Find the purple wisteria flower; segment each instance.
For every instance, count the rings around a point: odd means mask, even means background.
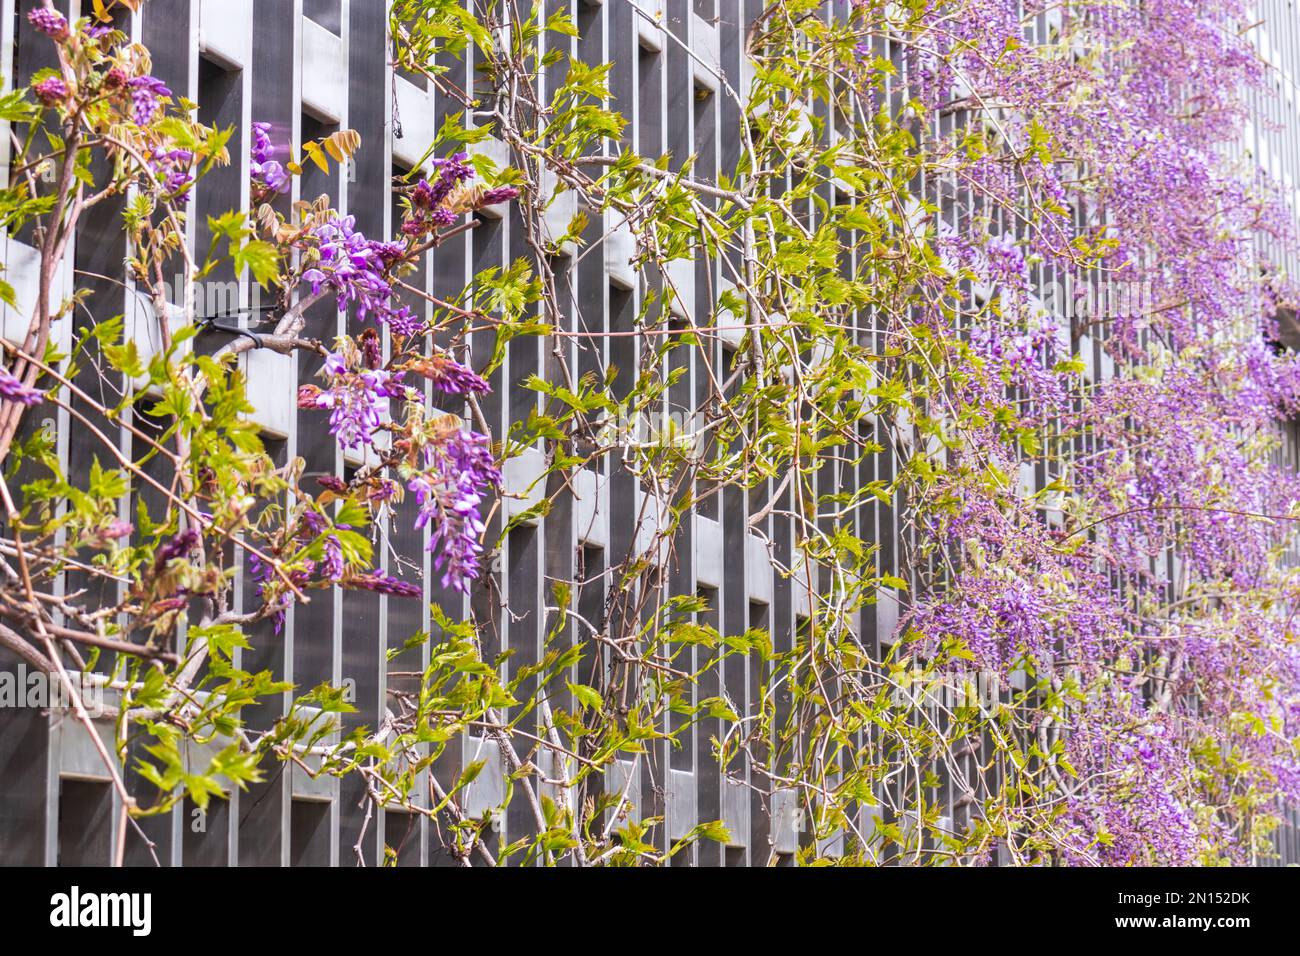
[[[133,119],[136,124],[142,126],[149,124],[156,116],[161,107],[161,100],[172,95],[171,90],[158,78],[151,76],[142,76],[131,79],[128,84],[133,104]]]
[[[169,150],[153,150],[145,157],[151,172],[162,181],[165,190],[177,201],[183,203],[188,202],[190,189],[194,182],[193,166],[194,156],[192,151],[177,148]]]
[[[938,308],[923,319],[959,360],[944,387],[972,425],[945,463],[952,482],[929,494],[924,532],[943,542],[954,566],[928,594],[918,593],[905,622],[923,655],[956,646],[1004,678],[1028,661],[1042,687],[1064,685],[1070,701],[1055,716],[1069,780],[1053,793],[1058,860],[1096,864],[1192,863],[1245,858],[1258,852],[1248,824],[1221,809],[1237,794],[1300,797],[1300,772],[1291,743],[1300,724],[1300,669],[1290,625],[1276,620],[1279,570],[1269,548],[1289,547],[1295,528],[1242,519],[1242,512],[1292,516],[1298,491],[1294,468],[1267,465],[1244,436],[1294,416],[1296,359],[1269,334],[1240,333],[1297,298],[1294,286],[1275,304],[1259,288],[1259,262],[1246,253],[1263,236],[1293,251],[1294,219],[1224,159],[1224,145],[1237,142],[1246,112],[1240,89],[1260,86],[1265,69],[1248,37],[1232,28],[1250,6],[1241,0],[1094,5],[1080,23],[1061,25],[1060,40],[1102,55],[1066,58],[1025,39],[1024,16],[1046,5],[988,2],[918,5],[916,41],[905,54],[909,92],[934,113],[999,102],[1000,134],[956,163],[957,187],[981,198],[964,211],[960,200],[933,218],[944,269],[953,277],[972,275],[994,287],[1001,301],[975,307],[958,332]],[[1044,302],[1045,316],[1031,300],[1030,260],[1079,289],[1118,283],[1140,292],[1140,301]],[[945,156],[963,152],[972,128],[958,124],[920,146]],[[1285,727],[1275,747],[1266,734],[1238,731],[1242,713]],[[985,467],[1010,476],[1009,489],[957,477]],[[1075,451],[1018,448],[1026,435],[1075,443]],[[865,80],[880,75],[878,44],[861,44]],[[1236,594],[1201,608],[1196,593]],[[1035,507],[1023,506],[1024,483],[1039,487]],[[857,17],[874,24],[877,4],[863,3]],[[1075,343],[1062,329],[1086,330],[1088,342]],[[1087,90],[1065,104],[1058,92]],[[1232,782],[1220,771],[1229,752]]]
[[[120,519],[112,519],[99,533],[101,537],[110,540],[117,540],[129,536],[134,530],[134,525],[130,522]]]
[[[316,478],[317,483],[323,488],[338,494],[347,494],[349,485],[342,479],[333,475],[321,475]]]
[[[519,195],[519,188],[512,186],[505,186],[486,190],[479,196],[476,204],[478,208],[494,205],[516,199]]]
[[[394,289],[388,271],[408,252],[402,243],[371,240],[355,229],[354,216],[333,218],[315,227],[311,232],[318,243],[319,261],[304,272],[302,277],[317,295],[324,287],[335,291],[340,310],[355,303],[357,319],[363,320],[372,314],[398,334],[408,336],[423,328],[423,324],[408,307],[401,306],[394,301]]]
[[[364,365],[371,370],[377,369],[383,364],[382,343],[379,335],[373,327],[367,327],[357,339],[358,348],[361,354]]]
[[[417,315],[409,307],[404,306],[388,313],[385,318],[385,322],[394,334],[407,338],[413,337],[423,331],[425,324],[424,320]]]
[[[434,388],[446,394],[468,396],[472,394],[484,394],[490,390],[490,386],[481,376],[444,354],[438,354],[417,359],[407,364],[406,368],[423,376],[431,382]]]
[[[367,483],[367,500],[376,503],[383,503],[391,501],[396,497],[399,487],[398,483],[390,479],[381,477],[373,477]]]
[[[302,410],[315,409],[325,407],[321,403],[323,393],[321,388],[313,384],[304,384],[299,386],[297,398],[297,407]]]
[[[374,445],[374,432],[381,426],[381,413],[385,405],[372,390],[353,387],[336,387],[323,394],[321,407],[331,409],[330,429],[342,447],[353,451],[365,445]]]
[[[35,29],[56,41],[62,41],[68,39],[71,34],[68,21],[57,11],[45,8],[35,8],[28,13],[27,18]]]
[[[102,527],[87,532],[82,539],[82,544],[91,547],[103,549],[110,548],[113,543],[129,536],[134,530],[134,524],[115,517]]]
[[[431,160],[437,174],[432,184],[423,179],[413,193],[413,203],[423,209],[433,209],[443,205],[455,186],[472,178],[474,174],[473,168],[467,163],[468,155],[462,151],[449,157]]]
[[[274,159],[275,148],[270,135],[272,127],[270,123],[256,121],[252,126],[252,144],[250,148],[250,178],[268,192],[278,194],[287,192],[290,186],[290,177],[284,166]]]
[[[327,525],[325,517],[320,512],[310,508],[305,508],[301,516],[302,529],[299,534],[308,538],[313,538],[323,533]]]
[[[0,399],[10,401],[29,406],[42,402],[44,398],[43,394],[38,390],[27,387],[6,368],[0,365]]]
[[[354,588],[397,597],[416,598],[422,597],[422,587],[413,583],[407,582],[388,574],[381,570],[377,569],[371,572],[354,576],[347,581],[347,585]]]
[[[1066,746],[1072,764],[1082,779],[1096,779],[1095,789],[1082,791],[1067,800],[1064,821],[1077,828],[1078,837],[1067,844],[1066,855],[1070,861],[1116,866],[1141,864],[1154,858],[1176,865],[1194,865],[1205,843],[1198,836],[1195,808],[1188,805],[1180,792],[1179,781],[1196,774],[1189,754],[1178,746],[1159,715],[1149,713],[1127,692],[1114,686],[1087,701],[1076,716]]]
[[[327,355],[322,373],[332,379],[331,387],[322,390],[310,385],[300,386],[298,398],[299,407],[331,410],[330,429],[343,448],[351,450],[374,444],[374,434],[381,426],[388,399],[403,399],[407,397],[407,388],[400,383],[400,374],[380,369],[369,369],[358,374],[350,371],[344,354],[336,352]]]
[[[393,290],[386,276],[387,270],[402,253],[402,248],[393,244],[372,241],[355,229],[355,217],[333,217],[311,231],[318,243],[319,263],[305,271],[302,278],[311,286],[314,295],[326,286],[336,292],[338,308],[343,309],[354,303],[358,319],[363,319],[372,311],[382,315],[387,313]]]
[[[70,94],[69,86],[60,78],[51,76],[34,84],[32,88],[37,97],[47,106],[54,106],[67,100]]]
[[[1026,289],[1028,285],[1024,252],[1017,244],[1013,236],[1007,232],[988,241],[985,248],[988,264],[989,277],[994,283],[1018,290]]]
[[[337,581],[341,579],[345,571],[345,565],[340,542],[336,536],[332,534],[325,539],[323,546],[323,555],[320,565],[320,570],[323,577],[331,581]]]
[[[409,480],[408,486],[419,507],[416,529],[429,528],[428,550],[434,553],[434,567],[442,572],[441,585],[465,593],[479,574],[479,560],[482,550],[480,538],[485,529],[478,509],[489,488],[500,487],[501,475],[492,456],[488,436],[468,431],[455,431],[425,450],[426,470]]]
[[[423,179],[412,189],[410,197],[410,213],[402,226],[402,234],[415,238],[424,236],[455,223],[459,217],[458,213],[447,205],[447,201],[456,187],[472,178],[474,174],[473,168],[467,163],[468,155],[462,152],[449,157],[431,161],[436,171],[432,181]]]
[[[270,618],[277,636],[282,632],[288,608],[291,602],[287,594],[276,594],[276,584],[278,577],[273,565],[263,561],[255,555],[250,554],[248,558],[250,578],[259,585],[259,591],[264,601],[275,601],[274,605],[269,605],[271,611]],[[297,586],[304,586],[310,583],[316,570],[316,562],[304,559],[299,566],[287,571],[287,577]]]
[[[190,553],[197,545],[199,541],[199,534],[197,529],[190,527],[179,532],[168,541],[160,546],[156,552],[154,569],[155,573],[159,573],[166,568],[171,560],[184,557]]]

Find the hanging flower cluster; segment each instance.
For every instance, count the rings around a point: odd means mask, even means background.
[[[407,598],[418,598],[422,596],[422,589],[417,585],[411,582],[401,580],[381,570],[376,570],[367,573],[353,576],[348,583],[349,587],[360,590],[364,590],[386,595]]]
[[[419,507],[416,528],[429,528],[428,550],[434,553],[434,567],[441,572],[441,585],[466,593],[479,572],[479,559],[482,552],[481,539],[485,528],[480,516],[480,507],[489,489],[500,486],[501,476],[486,436],[456,428],[453,424],[424,449],[423,471],[411,478],[408,487]]]
[[[362,321],[373,313],[385,322],[393,311],[393,288],[388,276],[388,271],[406,255],[406,248],[402,243],[371,240],[355,229],[355,217],[334,215],[313,228],[311,234],[316,243],[318,258],[303,274],[302,279],[309,284],[314,295],[326,287],[336,292],[340,311],[354,305],[356,317]]]
[[[457,222],[461,215],[448,205],[447,201],[456,188],[473,177],[474,172],[467,162],[468,156],[464,153],[457,153],[450,158],[432,160],[436,173],[432,183],[424,178],[410,192],[410,213],[403,222],[402,234],[413,237],[424,237]]]
[[[279,194],[289,191],[291,178],[284,166],[274,158],[275,148],[270,135],[272,127],[268,122],[254,122],[252,128],[252,144],[250,148],[250,175],[256,194],[254,200],[270,195]]]
[[[330,430],[344,449],[353,450],[375,445],[376,432],[380,430],[389,399],[407,399],[409,390],[400,383],[401,374],[379,369],[366,368],[356,371],[350,369],[347,356],[341,350],[327,354],[321,374],[329,380],[330,386],[323,390],[313,385],[304,385],[299,388],[298,406],[305,409],[316,408],[330,410]]]
[[[150,124],[162,108],[163,101],[168,100],[172,94],[171,90],[158,78],[146,75],[133,78],[127,83],[133,108],[133,119],[136,124],[143,127]]]
[[[964,328],[950,320],[965,305],[936,307],[925,318],[927,331],[963,360],[944,387],[963,425],[962,440],[949,451],[946,474],[916,505],[928,534],[951,564],[917,599],[903,625],[928,653],[954,641],[980,666],[1007,674],[1027,664],[1051,687],[1074,686],[1078,702],[1051,718],[1073,769],[1058,786],[1067,830],[1058,837],[1070,862],[1121,864],[1246,859],[1254,835],[1211,808],[1225,800],[1210,753],[1242,754],[1233,786],[1242,801],[1299,800],[1300,656],[1278,601],[1291,572],[1279,565],[1300,483],[1267,455],[1276,422],[1293,415],[1300,390],[1297,362],[1265,341],[1284,281],[1260,282],[1274,271],[1258,248],[1291,248],[1295,237],[1273,189],[1260,176],[1243,177],[1223,149],[1241,134],[1243,90],[1259,83],[1262,67],[1249,42],[1250,11],[1240,2],[1070,3],[1041,19],[1036,40],[1028,41],[1020,3],[930,3],[917,13],[905,63],[913,91],[932,115],[960,114],[970,121],[936,125],[927,147],[952,179],[955,202],[936,223],[936,248],[952,271],[982,292]],[[1120,304],[1033,299],[1049,279],[1089,293],[1123,287]],[[878,98],[876,48],[864,41],[858,49],[864,82]],[[1026,469],[1059,490],[1030,497],[1016,478]],[[1241,733],[1245,713],[1257,714],[1276,734]]]
[[[339,310],[350,310],[359,321],[374,317],[400,342],[418,345],[426,322],[397,298],[397,275],[413,254],[414,243],[454,224],[466,210],[517,196],[513,187],[466,192],[464,186],[474,175],[465,153],[432,161],[433,175],[413,187],[400,241],[371,240],[356,228],[355,218],[330,212],[309,225],[300,241],[306,252],[301,278],[315,295],[332,291]],[[489,390],[486,380],[444,353],[399,352],[385,365],[382,340],[372,327],[354,337],[344,336],[326,356],[321,373],[327,385],[302,384],[298,392],[298,407],[330,411],[330,431],[344,450],[378,449],[377,434],[386,430],[393,434],[392,448],[410,447],[409,433],[422,418],[417,414],[406,423],[385,421],[393,401],[412,402],[419,392],[402,382],[407,373],[419,374],[444,395],[469,397]],[[465,591],[477,576],[484,529],[479,510],[486,492],[501,481],[487,437],[467,430],[439,428],[421,438],[406,486],[418,503],[417,529],[429,528],[429,545],[444,585]],[[275,152],[269,123],[255,123],[251,172],[254,188],[268,194],[287,189],[287,171],[272,159]],[[347,585],[401,596],[410,585],[376,573],[368,577],[346,576]],[[342,557],[327,541],[323,573],[332,581],[345,578]],[[365,499],[374,506],[390,500],[398,488],[393,481],[381,478]],[[334,478],[331,491],[346,494],[348,485]]]
[[[421,375],[429,381],[435,389],[447,395],[464,396],[483,394],[491,390],[489,384],[480,376],[448,356],[441,355],[421,356],[408,362],[402,368]]]

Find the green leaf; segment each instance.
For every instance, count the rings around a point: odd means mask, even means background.
[[[566,682],[568,688],[583,709],[591,709],[601,712],[604,700],[602,694],[596,689],[584,684],[577,684],[570,682]]]

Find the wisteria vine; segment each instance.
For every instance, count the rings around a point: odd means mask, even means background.
[[[1248,862],[1268,856],[1279,807],[1300,802],[1300,652],[1295,638],[1297,475],[1283,457],[1300,411],[1300,360],[1279,341],[1297,305],[1295,212],[1240,145],[1249,92],[1269,87],[1245,0],[945,0],[768,5],[745,27],[747,70],[706,83],[742,120],[720,132],[721,171],[697,155],[635,155],[603,64],[582,64],[567,15],[513,22],[428,0],[394,0],[392,57],[458,108],[410,175],[395,177],[392,236],[367,235],[328,199],[294,192],[308,162],[328,172],[365,147],[351,130],[297,144],[259,116],[245,142],[250,208],[207,220],[211,251],[190,248],[191,200],[208,170],[230,163],[231,131],[203,127],[105,11],[71,22],[44,2],[26,16],[59,60],[4,101],[5,121],[30,132],[15,169],[57,171],[52,184],[16,174],[3,203],[6,227],[39,243],[39,287],[30,330],[0,366],[0,438],[6,473],[0,644],[42,671],[89,674],[118,694],[113,780],[131,820],[261,781],[266,757],[317,775],[362,775],[371,811],[399,806],[430,819],[458,862],[660,863],[746,827],[749,860],[1124,865]],[[239,716],[252,701],[281,700],[289,685],[243,667],[252,640],[281,641],[293,610],[337,587],[413,601],[435,591],[447,597],[403,647],[390,647],[379,725],[336,734],[351,703],[330,684],[303,689],[267,731]],[[80,325],[69,356],[50,346],[53,330],[97,294],[88,287],[61,304],[54,279],[82,213],[114,203],[129,238],[128,293],[151,306],[162,348],[145,355],[116,319]],[[302,459],[275,465],[258,436],[239,359],[255,349],[293,358],[317,374],[295,384],[297,409],[322,421],[347,469],[307,475]],[[708,820],[669,840],[664,780],[689,739],[697,765],[771,816]],[[434,288],[419,268],[505,202],[518,261],[480,271],[464,290]],[[225,262],[261,288],[268,325],[220,326],[162,278],[179,268],[190,286]],[[778,600],[737,613],[682,570],[713,526],[744,581],[774,574]],[[534,618],[513,607],[497,561],[510,531],[526,521],[544,529],[547,601]],[[57,408],[102,443],[104,458],[68,475],[48,435],[24,418],[38,404]],[[607,257],[597,283],[633,284],[622,326],[600,326],[571,293],[597,253]],[[603,507],[610,533],[600,549],[577,547],[565,522]],[[182,754],[185,737],[230,744],[198,772]],[[430,552],[422,562],[386,550],[396,522]],[[149,803],[119,770],[144,736],[139,776],[158,791]],[[500,765],[458,764],[458,741],[489,743]],[[511,460],[525,456],[530,487],[504,487]],[[509,403],[491,390],[524,357]],[[470,811],[483,792],[506,794],[491,811]],[[473,46],[473,84],[452,78]],[[308,311],[336,312],[318,339]]]

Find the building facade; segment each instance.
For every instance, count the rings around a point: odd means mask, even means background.
[[[266,122],[294,144],[352,128],[363,143],[353,160],[331,174],[309,167],[284,203],[325,194],[369,236],[391,235],[401,216],[392,180],[418,163],[452,108],[423,80],[393,67],[386,0],[150,0],[119,24],[152,52],[154,74],[197,104],[202,122],[234,129],[231,166],[214,171],[197,186],[189,229],[196,249],[206,245],[206,216],[249,206],[248,143],[253,122]],[[548,0],[547,8],[568,8],[580,32],[569,52],[587,63],[613,63],[609,83],[631,147],[643,156],[697,156],[693,174],[705,182],[736,166],[738,107],[718,92],[720,76],[745,84],[745,27],[761,5],[752,0]],[[420,866],[454,863],[429,819],[395,809],[367,822],[360,780],[314,779],[287,764],[273,768],[266,781],[201,810],[189,802],[143,824],[162,862],[173,866],[351,865],[358,843],[365,862]],[[268,670],[304,689],[325,682],[350,686],[356,708],[342,728],[379,725],[405,675],[427,662],[427,650],[397,655],[410,634],[430,627],[430,602],[463,614],[470,600],[440,587],[407,512],[388,534],[383,561],[421,570],[425,600],[404,602],[342,589],[290,611],[282,635],[259,623],[240,666]],[[501,601],[493,647],[515,651],[513,668],[539,659],[547,637],[550,581],[577,581],[576,606],[593,621],[607,605],[608,570],[651,540],[658,517],[632,477],[609,460],[581,471],[573,489],[546,516],[518,523],[489,570]],[[18,706],[0,711],[0,864],[109,864],[120,805],[88,736],[66,713]],[[705,621],[727,634],[761,627],[787,646],[808,612],[806,584],[773,571],[773,558],[789,566],[795,543],[789,518],[757,513],[775,486],[762,493],[731,490],[699,507],[678,532],[670,574],[674,591],[706,600]],[[698,729],[651,767],[623,764],[645,815],[664,816],[667,840],[681,839],[700,821],[722,819],[733,837],[728,847],[698,846],[675,862],[740,865],[791,860],[803,837],[797,803],[787,794],[758,795],[727,781],[717,768],[708,736]],[[632,334],[647,286],[629,263],[633,242],[613,221],[595,215],[584,232],[587,253],[557,263],[584,327],[601,335],[570,350],[574,368],[635,367],[645,343]],[[1300,15],[1295,0],[1260,0],[1258,49],[1273,68],[1271,95],[1257,97],[1246,148],[1300,209]],[[346,476],[366,463],[342,454],[318,413],[299,411],[288,383],[311,380],[320,360],[253,350],[242,356],[266,445],[279,463],[301,456],[308,474]],[[149,304],[119,279],[126,243],[111,209],[90,215],[78,236],[65,288],[91,288],[93,319],[121,313],[142,351],[158,349]],[[529,255],[517,211],[507,210],[430,254],[417,279],[432,295],[462,288],[479,271]],[[498,433],[525,415],[538,397],[518,384],[548,367],[537,339],[515,343],[482,409]],[[24,20],[26,0],[2,0],[4,89],[23,87],[49,54]],[[466,794],[468,813],[487,812],[502,799],[500,757],[486,741],[468,735],[435,770],[453,779],[461,767],[482,758],[490,765]],[[20,307],[0,306],[6,338],[25,329],[33,249],[18,237],[6,237],[2,257]],[[536,448],[507,463],[505,505],[492,530],[534,504],[545,462]],[[896,509],[880,502],[855,518],[860,538],[880,544],[882,571],[898,574],[901,530]],[[259,305],[249,278],[230,275],[201,285],[201,313],[234,317]],[[61,457],[72,474],[86,474],[95,448],[63,412],[48,412]],[[902,595],[887,594],[859,615],[862,641],[877,649],[893,635]],[[704,264],[687,262],[675,282],[690,308],[718,286]],[[702,369],[689,357],[680,385],[685,415],[707,391]],[[309,332],[324,339],[343,329],[344,317],[324,303],[311,311]],[[1277,839],[1283,861],[1300,860],[1295,812]],[[887,457],[841,480],[867,482],[892,477]],[[741,670],[722,675],[732,696],[744,701],[753,676]],[[508,837],[532,826],[513,807],[498,824]],[[471,88],[473,60],[450,64],[450,79]],[[151,863],[146,847],[134,837],[127,842],[127,864]],[[558,223],[578,211],[570,193],[552,209]],[[87,0],[59,0],[70,17],[86,12]],[[884,42],[878,52],[903,67],[902,51]],[[505,157],[503,144],[491,140],[475,147]],[[278,715],[258,711],[251,725],[266,727]],[[60,329],[67,346],[84,316]],[[1091,374],[1107,374],[1099,346]],[[5,669],[20,666],[0,652]]]

